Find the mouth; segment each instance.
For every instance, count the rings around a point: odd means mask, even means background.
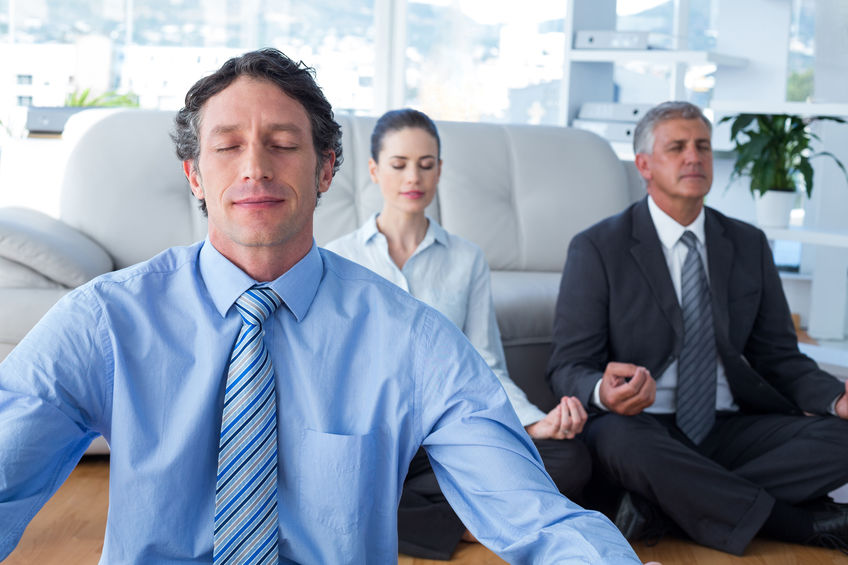
[[[285,202],[285,199],[268,196],[251,196],[253,197],[244,198],[233,202],[234,206],[242,207],[246,209],[260,209],[275,206]]]
[[[401,196],[411,199],[419,199],[423,197],[425,193],[422,191],[407,191],[401,193]]]

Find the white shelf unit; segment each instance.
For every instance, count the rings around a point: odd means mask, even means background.
[[[840,103],[800,102],[761,102],[739,100],[725,101],[718,100],[713,102],[712,107],[715,113],[724,115],[741,113],[762,114],[785,114],[805,116],[825,116],[848,117],[848,104]]]
[[[684,77],[688,67],[712,64],[723,68],[744,69],[748,64],[747,57],[728,54],[732,52],[698,51],[687,50],[681,39],[687,37],[689,6],[690,0],[675,0],[675,14],[671,36],[673,40],[671,49],[628,50],[624,49],[585,49],[574,48],[574,38],[577,31],[590,30],[612,30],[616,28],[616,0],[568,0],[565,28],[566,40],[561,110],[563,114],[561,122],[570,125],[577,116],[581,105],[586,102],[613,102],[614,94],[613,72],[615,64],[638,63],[667,66],[670,72],[666,99],[683,99],[685,95]],[[634,102],[656,103],[661,100],[641,100]]]
[[[574,62],[600,62],[619,63],[636,61],[649,63],[670,65],[683,64],[689,66],[713,64],[738,68],[744,68],[748,63],[747,59],[710,51],[671,50],[659,49],[635,50],[591,49],[570,49],[570,60]]]
[[[810,310],[808,326],[808,333],[815,338],[843,340],[846,333],[846,308],[848,308],[848,230],[840,229],[787,228],[765,228],[764,231],[770,240],[788,240],[816,246],[810,294]]]

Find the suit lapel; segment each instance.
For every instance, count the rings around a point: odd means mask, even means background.
[[[678,338],[678,344],[682,342],[683,329],[682,320],[682,314],[673,285],[661,244],[648,209],[647,197],[633,206],[631,211],[633,229],[632,236],[637,242],[631,247],[630,251],[656,299]]]
[[[716,330],[716,336],[719,344],[729,342],[729,280],[733,258],[733,244],[724,232],[724,228],[717,215],[711,209],[705,208],[705,233],[709,274],[713,308],[714,325]]]

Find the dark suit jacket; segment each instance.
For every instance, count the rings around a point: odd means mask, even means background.
[[[576,395],[588,407],[594,387],[609,361],[627,362],[645,366],[657,379],[681,352],[683,332],[682,314],[655,227],[645,198],[620,213],[596,224],[572,238],[563,274],[554,324],[553,351],[547,372],[548,381],[556,395]],[[723,362],[735,401],[745,411],[793,413],[801,410],[824,415],[845,387],[798,350],[796,337],[784,293],[766,237],[761,230],[706,207],[705,233],[717,350]]]

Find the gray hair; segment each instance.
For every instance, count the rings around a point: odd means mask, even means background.
[[[667,101],[656,106],[647,112],[641,119],[636,126],[633,138],[634,153],[652,154],[654,142],[654,130],[659,123],[674,119],[701,119],[712,133],[712,125],[698,106],[684,101]]]

